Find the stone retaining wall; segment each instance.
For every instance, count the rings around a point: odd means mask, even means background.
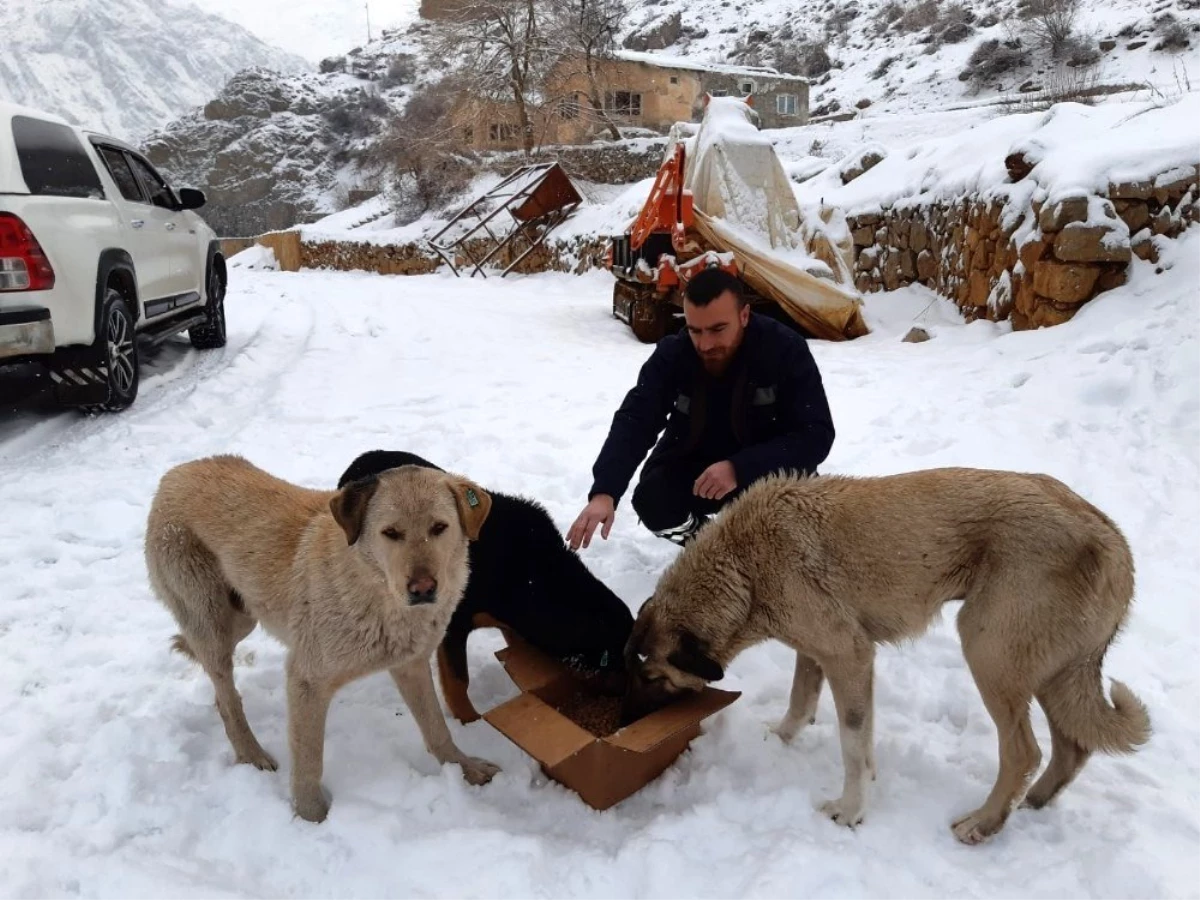
[[[424,242],[388,245],[332,240],[304,241],[298,232],[272,232],[256,239],[230,240],[224,245],[228,256],[254,243],[271,247],[275,252],[280,271],[297,271],[301,268],[328,269],[344,271],[363,271],[392,275],[415,275],[432,273],[443,262]],[[593,268],[603,267],[608,236],[577,236],[570,238],[556,238],[552,236],[516,267],[513,273],[528,274],[550,271],[580,274]],[[521,251],[510,246],[493,258],[485,269],[487,277],[496,277]],[[484,242],[477,242],[472,250],[476,258],[481,258],[486,251]],[[459,266],[469,266],[466,258],[460,258]],[[467,268],[460,272],[469,276],[471,269]]]
[[[427,246],[414,244],[382,245],[360,242],[326,240],[326,241],[300,241],[300,265],[305,268],[319,268],[339,270],[359,270],[382,274],[405,275],[427,274],[437,269],[442,262]]]
[[[1156,262],[1160,240],[1173,238],[1199,218],[1200,166],[1167,171],[1152,181],[1111,184],[1106,195],[1077,194],[1019,208],[1008,198],[965,198],[951,202],[897,205],[877,213],[848,217],[855,247],[856,287],[861,291],[893,290],[910,283],[922,283],[957,303],[967,318],[1010,319],[1017,330],[1067,322],[1090,298],[1124,283],[1132,254]]]

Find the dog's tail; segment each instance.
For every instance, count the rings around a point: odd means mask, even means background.
[[[1054,676],[1038,695],[1049,720],[1068,737],[1085,750],[1116,754],[1131,753],[1148,741],[1151,734],[1150,717],[1144,704],[1124,683],[1114,680],[1111,689],[1111,705],[1104,695],[1101,671],[1102,652],[1081,661],[1074,662]]]

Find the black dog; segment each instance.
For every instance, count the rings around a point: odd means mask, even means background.
[[[439,675],[450,712],[463,723],[480,717],[468,698],[467,639],[472,629],[495,626],[520,638],[545,653],[564,662],[606,691],[621,692],[624,680],[624,649],[634,621],[629,607],[590,572],[576,553],[570,550],[546,510],[534,501],[488,490],[493,504],[479,537],[469,548],[470,577],[438,652]],[[337,487],[406,464],[442,470],[431,462],[408,452],[375,450],[359,456],[340,478]]]

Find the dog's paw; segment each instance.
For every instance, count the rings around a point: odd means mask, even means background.
[[[799,734],[809,725],[813,724],[815,717],[806,720],[785,715],[778,723],[770,728],[770,732],[776,735],[784,744],[791,744]]]
[[[238,764],[249,764],[261,770],[274,771],[278,770],[278,764],[274,757],[259,746],[249,752],[243,753],[237,753],[236,760]]]
[[[1036,810],[1041,810],[1050,803],[1054,795],[1046,795],[1034,789],[1029,792],[1023,799],[1019,805],[1019,809]]]
[[[310,822],[317,823],[323,822],[327,817],[331,801],[330,794],[322,787],[317,785],[317,788],[294,792],[293,806],[297,815]]]
[[[826,815],[836,823],[843,826],[852,828],[863,822],[863,812],[862,808],[854,809],[843,808],[843,802],[840,800],[828,801],[821,805],[820,811]]]
[[[774,725],[769,727],[769,733],[773,734],[777,737],[785,744],[789,744],[793,742],[801,729],[801,725],[785,718]]]
[[[501,770],[499,766],[481,758],[465,757],[460,763],[464,777],[471,785],[480,785],[487,784]]]
[[[982,815],[978,810],[953,822],[951,827],[956,838],[963,843],[969,845],[976,845],[984,842],[994,835],[1002,827],[1003,822],[996,823],[992,818]]]

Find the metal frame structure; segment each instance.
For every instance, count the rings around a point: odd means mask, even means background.
[[[555,162],[523,166],[510,174],[492,189],[477,197],[428,240],[429,247],[460,277],[459,257],[469,261],[460,268],[471,268],[470,278],[477,274],[486,277],[484,266],[503,250],[522,237],[528,245],[517,257],[502,270],[501,277],[506,276],[543,242],[552,230],[568,218],[583,201],[559,164]],[[481,232],[487,236],[486,252],[479,260],[471,253],[470,242],[477,237],[482,238]],[[508,212],[512,220],[505,220],[501,215]]]

